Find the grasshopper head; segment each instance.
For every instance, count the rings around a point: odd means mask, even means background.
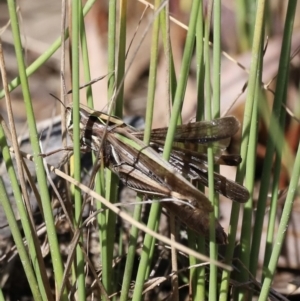
[[[93,115],[87,110],[81,106],[79,112],[79,120],[80,138],[80,142],[83,148],[90,149],[98,152],[101,141],[102,133],[102,129],[105,127],[99,121],[98,117]],[[73,140],[73,110],[72,106],[66,106],[66,125],[68,132]]]
[[[90,114],[83,109],[80,109],[79,112],[79,127],[81,132],[85,131],[87,126],[88,121],[90,117]],[[72,137],[73,125],[73,109],[71,106],[67,106],[66,109],[65,113],[66,115],[66,127],[68,131],[71,135]],[[81,135],[82,137],[82,134]]]

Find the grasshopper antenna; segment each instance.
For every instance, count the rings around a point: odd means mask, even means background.
[[[50,93],[51,96],[62,104],[62,105],[66,110],[66,107],[64,103],[56,96],[54,94]]]
[[[105,78],[106,77],[111,76],[114,72],[114,71],[107,74],[94,79],[87,83],[79,87],[79,89],[82,89],[95,83]],[[72,93],[72,89],[70,90],[65,94],[70,94]]]
[[[49,93],[53,98],[60,102],[62,106],[66,109],[67,108],[64,102],[55,95],[51,93]],[[67,95],[66,90],[65,80],[64,75],[65,74],[61,73],[61,76],[63,84],[64,95]]]

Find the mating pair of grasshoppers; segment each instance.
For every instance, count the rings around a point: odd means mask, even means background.
[[[85,151],[94,151],[102,154],[104,165],[118,175],[123,184],[143,194],[154,196],[172,198],[173,201],[162,202],[163,206],[172,212],[184,223],[190,228],[198,233],[208,236],[209,230],[209,214],[214,209],[206,196],[191,184],[189,180],[196,180],[208,187],[207,150],[209,144],[213,147],[215,164],[238,165],[241,160],[240,155],[223,155],[222,153],[228,145],[232,136],[236,134],[240,126],[238,120],[231,116],[209,121],[196,122],[177,126],[174,143],[169,162],[162,158],[164,140],[167,133],[167,128],[152,129],[150,145],[146,145],[143,141],[143,131],[139,131],[125,123],[120,119],[81,105],[80,110],[80,143]],[[248,200],[249,194],[246,188],[235,182],[227,179],[221,175],[214,172],[214,187],[217,192],[236,202],[243,203]],[[72,105],[67,105],[66,110],[67,129],[69,134],[73,138]],[[217,221],[216,228],[216,241],[220,244],[226,243],[227,237],[221,225]],[[197,145],[196,150],[192,146]]]

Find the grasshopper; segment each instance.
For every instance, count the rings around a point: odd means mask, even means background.
[[[191,184],[189,180],[196,180],[208,187],[207,152],[208,144],[212,145],[215,155],[215,164],[238,165],[241,161],[240,155],[221,155],[229,143],[231,138],[238,130],[240,125],[237,119],[231,116],[209,121],[196,122],[178,126],[176,132],[174,140],[174,146],[168,162],[162,158],[164,140],[167,132],[167,128],[152,129],[150,145],[146,145],[143,141],[143,131],[139,131],[128,125],[120,119],[89,108],[80,104],[80,141],[83,151],[102,152],[104,165],[118,175],[124,185],[140,193],[153,197],[171,198],[175,201],[162,202],[163,207],[173,213],[188,227],[207,238],[209,234],[209,215],[213,210],[211,203],[206,196]],[[214,187],[217,192],[234,201],[241,203],[246,202],[250,196],[246,188],[235,182],[227,179],[218,173],[214,173]],[[66,107],[67,130],[71,138],[73,137],[72,104]],[[220,244],[225,244],[228,238],[220,224],[216,222],[216,241]]]

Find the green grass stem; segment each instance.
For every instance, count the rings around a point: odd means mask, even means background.
[[[47,225],[47,232],[49,241],[51,256],[54,263],[55,281],[57,288],[62,283],[63,269],[61,257],[57,239],[50,200],[48,189],[47,181],[42,159],[39,155],[41,152],[39,144],[38,137],[31,99],[23,54],[23,49],[20,37],[20,31],[18,25],[19,23],[17,17],[15,2],[11,0],[8,0],[8,6],[11,22],[11,26],[13,34],[15,50],[17,59],[20,78],[27,117],[30,139],[33,152],[38,183],[40,191],[45,220]],[[63,296],[63,300],[66,300],[66,295],[64,292]]]
[[[259,55],[261,47],[263,32],[265,2],[266,0],[259,0],[257,4],[256,18],[252,50],[252,56],[250,68],[249,81],[246,103],[243,120],[242,137],[242,142],[240,154],[243,160],[238,169],[236,181],[242,184],[246,168],[246,161],[249,139],[249,135],[253,109],[255,95],[257,75],[259,68]],[[226,264],[231,262],[235,246],[235,240],[240,209],[240,204],[233,202],[232,206],[228,239],[229,243],[226,250],[225,260]],[[220,296],[219,300],[223,301],[227,300],[228,291],[229,287],[230,273],[229,271],[223,271],[220,292]]]
[[[199,7],[196,29],[196,57],[197,67],[196,71],[197,81],[197,107],[196,120],[199,121],[204,119],[205,106],[204,103],[204,90],[205,76],[204,53],[204,28],[203,7],[203,3],[201,0]],[[206,296],[206,271],[204,266],[196,269],[190,269],[190,277],[192,284],[192,300],[204,300]],[[200,236],[201,237],[196,237],[195,233],[191,231],[188,232],[189,246],[190,248],[195,249],[199,252],[203,254],[205,253],[205,238]],[[200,262],[193,257],[194,256],[189,256],[190,265],[198,264]]]
[[[144,140],[145,144],[148,144],[150,140],[151,128],[152,124],[154,101],[155,96],[156,80],[157,67],[158,57],[158,49],[159,27],[159,16],[154,20],[153,27],[151,49],[150,68],[149,73],[148,92],[146,114],[145,130],[144,135]],[[132,227],[130,233],[130,239],[129,246],[123,280],[120,301],[124,301],[128,299],[128,293],[130,285],[133,267],[136,251],[136,245],[139,231],[136,227]],[[135,208],[133,216],[136,220],[140,221],[142,206],[138,204]],[[156,9],[158,6],[159,8],[160,0],[156,0],[155,5]],[[137,198],[137,202],[141,202],[142,198],[138,196]],[[142,274],[146,275],[148,273],[145,271],[141,271]]]
[[[81,178],[81,170],[80,157],[81,159],[80,130],[79,126],[80,122],[79,110],[80,108],[79,85],[80,87],[79,76],[80,71],[79,66],[80,54],[79,49],[80,41],[80,37],[82,33],[81,20],[81,3],[77,0],[72,2],[72,14],[71,18],[72,26],[72,46],[71,50],[72,62],[72,87],[73,95],[72,93],[73,103],[73,135],[74,163],[74,179],[80,182]],[[86,300],[84,264],[84,257],[79,244],[76,248],[76,253],[75,266],[77,287],[78,287],[77,293],[80,300]],[[81,222],[82,200],[81,190],[75,186],[74,189],[74,202],[75,212],[74,216],[75,220],[75,228],[80,227]]]
[[[292,176],[290,180],[290,183],[287,194],[287,197],[285,201],[283,211],[281,217],[276,239],[273,248],[270,260],[268,266],[264,268],[264,276],[265,276],[261,290],[261,292],[258,301],[264,301],[268,299],[268,294],[275,274],[280,254],[283,243],[286,235],[286,231],[293,206],[296,190],[297,192],[300,170],[300,146],[299,144],[293,171]]]
[[[276,157],[274,165],[273,178],[272,189],[270,209],[268,219],[269,217],[266,243],[264,261],[263,265],[263,269],[262,282],[265,276],[264,271],[266,271],[271,255],[273,249],[274,237],[278,207],[278,199],[279,183],[280,175],[282,164],[281,165],[282,159],[282,154],[283,148],[278,148],[280,149],[276,149]],[[286,118],[286,114],[280,114],[280,128],[284,129]],[[279,135],[277,139],[279,144],[284,145],[284,135]]]
[[[126,33],[127,11],[127,0],[122,0],[120,3],[119,28],[118,45],[117,56],[118,56],[116,76],[116,89],[118,93],[116,96],[116,102],[111,104],[108,112],[122,118],[123,112],[124,82],[123,81],[125,72],[126,50]],[[105,215],[105,220],[101,221],[105,226],[102,231],[101,243],[102,250],[103,283],[109,294],[112,290],[112,283],[113,277],[112,272],[112,263],[113,255],[114,239],[116,215],[109,211],[107,211]],[[117,186],[119,181],[116,175],[107,169],[105,178],[106,190],[106,199],[115,202],[117,198]],[[113,26],[111,29],[112,33],[116,31]],[[108,41],[113,43],[113,40]],[[114,50],[110,48],[112,52]]]
[[[105,210],[97,216],[99,231],[99,238],[101,249],[101,262],[103,262],[103,272],[102,277],[104,286],[108,293],[112,291],[111,282],[112,284],[112,259],[113,253],[111,240],[115,238],[115,226],[112,224],[113,218],[108,225],[108,212]],[[116,42],[116,0],[110,0],[109,3],[108,35],[108,73],[111,74],[108,79],[108,101],[112,98],[115,87],[115,64]],[[113,175],[107,169],[104,174],[104,168],[102,165],[95,181],[95,191],[102,195],[106,194],[106,189],[110,189],[107,196],[111,199],[114,198],[113,189],[116,189],[115,179],[113,179]],[[104,209],[104,206],[98,202],[96,204],[98,210]],[[111,238],[109,240],[109,232]]]
[[[34,226],[32,224],[33,217],[30,208],[30,204],[29,197],[27,193],[26,185],[23,167],[23,159],[20,153],[14,120],[13,111],[11,105],[11,99],[8,91],[7,80],[7,75],[6,71],[2,45],[0,40],[0,66],[4,89],[5,91],[7,113],[9,121],[9,125],[8,127],[0,115],[1,129],[1,140],[2,156],[7,170],[7,174],[9,178],[21,221],[25,236],[29,246],[29,253],[33,263],[40,291],[43,299],[51,300],[51,294],[50,287],[45,270],[39,245],[39,241],[35,231],[33,230]],[[16,170],[12,162],[10,152],[7,144],[5,135],[7,135],[7,139],[10,140],[15,151],[15,156]],[[38,203],[40,204],[41,202],[37,192],[35,197],[39,198]],[[17,174],[20,177],[18,182]],[[25,204],[27,204],[27,208],[25,208]]]
[[[252,233],[253,202],[253,198],[251,195],[250,198],[244,206],[244,210],[241,233],[240,244],[240,255],[239,257],[240,261],[236,264],[239,271],[237,278],[241,282],[245,282],[249,281],[250,252],[251,247]],[[255,171],[257,151],[258,116],[258,103],[261,98],[261,89],[260,85],[261,79],[261,73],[257,74],[256,90],[253,107],[253,111],[250,130],[248,151],[246,160],[247,160],[246,164],[247,166],[245,179],[245,186],[249,191],[253,191],[255,183]],[[235,290],[235,300],[243,300],[247,299],[248,289],[239,288]],[[262,55],[260,55],[260,62],[262,65]]]
[[[176,129],[177,122],[180,115],[186,89],[187,82],[191,60],[194,48],[195,40],[196,27],[200,1],[194,0],[192,5],[189,26],[185,45],[184,50],[181,69],[175,96],[169,127],[166,139],[166,143],[164,149],[164,158],[167,160],[169,157],[172,148],[172,144]]]
[[[205,108],[204,91],[205,76],[204,55],[204,30],[203,7],[203,3],[201,2],[200,4],[196,29],[196,57],[197,69],[196,73],[197,77],[197,107],[196,120],[199,121],[204,119]]]
[[[209,43],[210,28],[212,17],[213,5],[213,1],[209,1],[205,20],[205,28],[204,51],[205,77],[205,120],[212,120],[212,106],[213,108],[212,99],[211,74],[210,50]],[[214,164],[213,151],[211,147],[208,147],[207,153],[208,163],[208,192],[209,198],[214,208],[214,211],[210,213],[210,223],[209,227],[210,231],[209,240],[209,254],[210,258],[215,259],[217,258],[217,247],[215,242],[216,238],[215,231],[216,216],[215,215],[216,207],[216,202],[214,188]],[[210,264],[209,281],[209,289],[208,294],[210,300],[216,300],[217,296],[217,268],[214,264]],[[218,39],[220,33],[217,27],[214,31],[218,35],[214,39]],[[220,66],[213,64],[214,71],[217,70],[221,67]],[[217,74],[214,73],[214,81],[216,81],[216,76],[219,76],[219,70]],[[220,12],[217,8],[217,17]],[[216,51],[214,51],[214,58],[216,55]],[[216,87],[218,96],[218,87]],[[221,42],[218,40],[217,45]]]
[[[0,176],[0,202],[7,218],[10,230],[11,230],[13,238],[17,248],[19,256],[23,266],[34,300],[47,300],[42,298],[38,283],[33,269],[24,244],[20,230],[10,203],[2,178]],[[0,135],[2,136],[4,134],[3,131]]]
[[[278,127],[281,114],[285,114],[285,111],[282,105],[286,102],[287,81],[289,74],[291,40],[293,29],[296,1],[290,1],[289,3],[283,37],[281,51],[279,66],[279,71],[277,79],[277,83],[274,100],[269,128],[270,130],[270,135],[267,140],[266,154],[264,162],[258,202],[258,208],[254,225],[253,236],[253,240],[251,250],[251,266],[250,271],[255,277],[257,270],[258,256],[260,248],[261,237],[263,222],[264,221],[267,196],[269,191],[269,186],[273,161],[273,157],[275,148],[275,141],[278,140],[278,135],[282,134],[283,130]]]
[[[22,225],[23,230],[25,234],[31,260],[32,260],[35,273],[38,282],[39,290],[42,296],[43,300],[51,299],[50,288],[49,283],[45,282],[46,278],[42,279],[42,275],[45,276],[45,267],[42,260],[42,256],[39,248],[37,249],[34,247],[38,245],[38,239],[35,232],[32,228],[23,200],[18,181],[16,172],[13,165],[9,149],[6,140],[2,125],[0,127],[0,136],[2,156],[6,166],[7,171],[11,184],[18,211]],[[7,219],[14,238],[19,239],[20,233],[13,233],[16,229],[15,228],[15,216],[10,214],[11,206],[9,202],[9,209],[7,204],[3,203],[4,211],[7,217]],[[30,284],[35,287],[35,282]],[[7,199],[4,197],[3,202]],[[20,245],[16,243],[16,247]],[[27,259],[26,262],[26,269],[27,267]],[[5,191],[2,192],[6,195]],[[31,278],[27,281],[29,281],[33,278]],[[23,240],[22,245],[23,247]]]

